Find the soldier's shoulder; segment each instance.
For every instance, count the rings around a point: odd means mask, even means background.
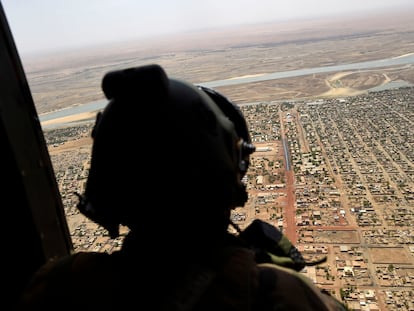
[[[259,263],[257,265],[259,272],[259,300],[273,305],[277,304],[280,309],[293,310],[335,310],[347,310],[346,306],[331,294],[315,285],[312,280],[302,273],[292,269],[270,263]]]

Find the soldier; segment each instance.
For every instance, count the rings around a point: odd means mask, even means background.
[[[40,269],[23,295],[19,310],[86,309],[120,310],[127,308],[139,309],[145,307],[156,310],[345,310],[344,306],[331,296],[318,288],[294,269],[274,264],[273,255],[257,237],[258,230],[274,244],[287,240],[282,236],[274,237],[275,229],[265,223],[257,223],[253,233],[232,234],[229,230],[231,210],[244,205],[248,197],[243,179],[249,166],[249,157],[255,150],[250,137],[246,122],[239,108],[225,97],[213,90],[168,77],[162,67],[152,64],[107,73],[102,82],[103,91],[109,102],[103,112],[98,114],[92,134],[93,140],[91,164],[84,194],[80,196],[78,207],[82,213],[106,229],[112,238],[119,236],[119,225],[127,226],[129,231],[120,250],[112,253],[79,252],[49,263]],[[287,256],[300,261],[298,270],[302,268],[300,255],[292,245]]]

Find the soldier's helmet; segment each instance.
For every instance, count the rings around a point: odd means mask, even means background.
[[[249,167],[249,155],[256,150],[250,137],[246,122],[239,107],[213,89],[195,85],[177,79],[169,78],[162,67],[154,64],[106,73],[102,81],[102,90],[109,101],[103,111],[98,113],[92,133],[93,142],[90,168],[84,195],[80,196],[79,209],[83,214],[107,229],[112,237],[118,236],[119,224],[134,228],[147,225],[151,221],[166,225],[170,222],[178,222],[183,218],[198,222],[210,222],[224,214],[222,210],[244,205],[247,199],[246,186],[242,179]]]

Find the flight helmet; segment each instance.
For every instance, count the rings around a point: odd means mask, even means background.
[[[211,221],[225,209],[243,206],[247,200],[246,186],[242,180],[248,170],[250,153],[255,152],[244,117],[238,106],[214,90],[168,77],[163,68],[156,64],[108,72],[102,80],[102,90],[109,101],[104,110],[98,113],[92,133],[93,142],[90,167],[84,194],[80,196],[78,207],[82,213],[108,230],[112,238],[119,235],[119,224],[134,228],[148,225],[148,220],[159,216],[158,222],[178,221],[189,217]]]

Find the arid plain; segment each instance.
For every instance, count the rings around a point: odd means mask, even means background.
[[[71,106],[80,105],[104,98],[100,86],[103,75],[111,70],[153,63],[161,64],[170,76],[196,83],[253,75],[366,61],[396,57],[414,52],[414,24],[412,20],[412,12],[401,12],[368,16],[352,16],[320,20],[311,20],[299,22],[271,23],[205,31],[129,42],[119,42],[111,46],[89,47],[82,50],[76,50],[35,57],[31,56],[22,57],[32,93],[39,114]],[[353,95],[391,80],[404,80],[414,83],[414,73],[413,66],[399,66],[380,69],[352,72],[333,72],[216,88],[238,104],[261,101],[349,95]]]
[[[369,16],[351,16],[331,19],[254,25],[183,34],[172,37],[161,37],[143,41],[117,43],[111,46],[92,47],[84,50],[68,51],[42,57],[23,57],[24,65],[37,110],[40,114],[103,99],[103,94],[100,87],[103,75],[108,71],[153,63],[161,64],[170,76],[198,83],[278,72],[391,58],[414,53],[414,29],[413,12],[391,12]],[[322,271],[314,269],[314,279],[341,298],[351,299],[372,289],[377,291],[375,305],[380,310],[392,310],[392,306],[387,305],[387,290],[396,286],[380,286],[374,271],[390,268],[390,251],[402,260],[394,265],[410,266],[403,271],[413,271],[414,258],[406,256],[408,252],[404,247],[384,248],[376,244],[367,250],[367,254],[356,254],[360,238],[368,230],[356,229],[356,220],[347,217],[346,224],[324,224],[320,227],[312,226],[314,242],[308,243],[316,255],[307,250],[309,256],[320,256],[327,248],[329,263]],[[362,70],[333,72],[220,87],[216,89],[238,104],[296,101],[333,101],[338,98],[355,97],[365,94],[372,88],[394,81],[403,81],[414,84],[414,64]],[[91,140],[86,129],[73,136],[68,136],[75,131],[68,128],[61,131],[57,140],[49,137],[59,132],[45,132],[49,140],[60,143],[51,144],[49,149],[55,166],[66,207],[76,203],[66,195],[74,192],[67,184],[76,185],[81,190],[87,168]],[[284,171],[283,165],[273,169],[273,179],[265,181],[272,186],[286,184],[282,189],[270,189],[273,197],[269,198],[269,189],[259,185],[256,178],[256,189],[249,189],[259,197],[250,200],[246,210],[240,213],[250,220],[254,217],[262,217],[277,222],[277,218],[293,219],[294,211],[288,216],[284,210],[302,203],[306,196],[300,186],[300,178]],[[260,106],[266,112],[263,116],[279,120],[281,136],[297,132],[300,154],[310,154],[312,137],[305,135],[310,128],[304,128],[302,115],[311,115],[312,110],[306,106],[291,107],[276,104]],[[283,163],[283,148],[279,139],[268,142],[257,142],[258,146],[269,150],[255,156],[253,160],[255,175],[266,157],[275,163]],[[70,206],[68,216],[73,239],[78,249],[85,249],[83,221]],[[291,233],[287,227],[288,236],[306,250],[308,235],[307,229]],[[338,259],[344,252],[348,257],[344,264],[364,273],[355,276],[349,281],[346,269],[338,268]],[[67,121],[94,120],[94,112],[67,117]],[[346,176],[335,178],[334,185],[340,191],[345,193]],[[355,103],[358,120],[364,120],[365,105]],[[277,206],[275,214],[262,206],[265,201]],[[413,286],[404,286],[408,293],[400,291],[401,295],[413,296]],[[329,173],[336,167],[327,165],[323,170],[331,183]],[[320,120],[312,121],[322,129],[327,126]],[[342,250],[344,245],[356,253]],[[342,206],[353,203],[344,199]],[[97,249],[96,242],[87,249]],[[280,107],[276,114],[271,107]],[[82,166],[73,174],[75,166]],[[63,120],[52,120],[47,123],[59,122]],[[393,185],[392,179],[384,182]],[[362,284],[371,279],[374,283]],[[337,230],[342,225],[346,230]],[[323,117],[326,111],[319,111]],[[407,117],[407,123],[414,122]],[[414,275],[406,280],[414,280]],[[364,269],[355,268],[357,264]],[[292,194],[296,190],[296,199]],[[347,150],[350,159],[352,154]]]

